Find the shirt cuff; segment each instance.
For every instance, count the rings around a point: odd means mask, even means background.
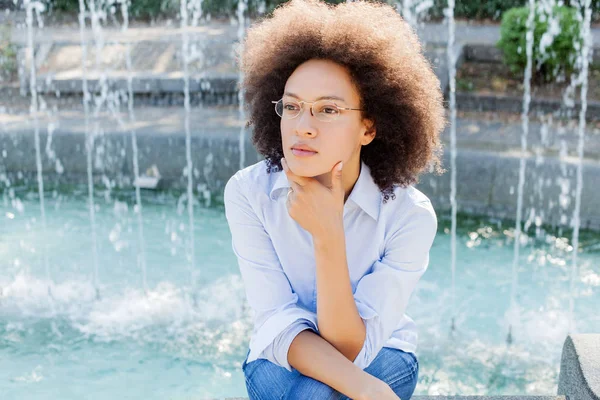
[[[298,320],[288,329],[280,334],[274,341],[274,346],[273,357],[277,364],[285,368],[291,373],[293,369],[288,361],[288,353],[290,345],[296,336],[301,332],[305,330],[311,330],[316,333],[317,331],[316,327],[308,320]]]
[[[379,314],[371,308],[360,301],[356,301],[357,309],[365,324],[366,334],[363,346],[353,362],[353,363],[362,369],[367,368],[374,358],[374,353],[377,354],[379,349],[379,344],[373,343],[373,337],[372,333],[379,322]],[[377,344],[376,348],[373,347]]]
[[[279,356],[280,352],[277,348],[279,344],[272,344],[278,336],[297,321],[301,321],[305,323],[314,330],[318,332],[316,314],[297,306],[293,306],[276,313],[269,318],[256,330],[250,343],[250,353],[248,357],[248,363],[259,358],[265,349],[270,345],[274,346],[272,353],[277,354],[279,359],[284,358],[287,360],[287,349],[291,343],[293,337],[287,342],[286,353],[285,357]],[[282,365],[273,357],[272,361],[278,365]],[[280,337],[282,339],[287,336],[285,334]],[[282,341],[281,344],[286,344]]]

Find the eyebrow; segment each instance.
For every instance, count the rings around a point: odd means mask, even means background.
[[[343,102],[347,102],[344,99],[338,96],[330,95],[326,96],[323,96],[319,97],[314,101],[316,101],[324,99],[339,100]],[[297,95],[289,92],[285,92],[284,95],[284,96],[288,96],[293,97],[297,99],[299,99],[301,98]]]

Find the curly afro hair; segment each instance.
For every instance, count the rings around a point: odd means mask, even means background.
[[[417,183],[419,174],[428,168],[438,173],[445,172],[441,167],[442,148],[439,136],[446,124],[442,93],[439,80],[434,73],[430,63],[423,54],[420,42],[412,29],[392,7],[386,4],[359,1],[334,5],[315,0],[292,0],[275,8],[272,14],[256,22],[249,29],[237,57],[243,77],[241,84],[249,117],[247,127],[253,127],[252,141],[255,148],[267,160],[267,173],[282,169],[280,162],[283,155],[279,116],[274,112],[271,101],[282,97],[287,80],[299,65],[311,59],[327,59],[346,67],[361,98],[362,117],[373,120],[376,128],[376,138],[361,149],[360,158],[370,168],[372,177],[384,196],[384,203],[393,193],[395,184],[404,187]]]

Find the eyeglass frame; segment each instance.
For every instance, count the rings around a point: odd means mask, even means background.
[[[312,102],[301,100],[296,101],[300,104],[301,108],[300,112],[295,116],[291,118],[285,118],[289,120],[297,118],[301,113],[304,109],[304,103],[310,104],[310,108],[311,116],[315,116],[313,112],[313,104],[320,101],[327,100],[329,99],[324,98],[326,99],[315,100],[317,101]],[[351,110],[364,111],[363,109],[351,108],[346,107],[342,107],[338,105],[333,101],[333,103],[338,109],[343,110]],[[284,99],[282,98],[279,100],[275,101],[271,101],[275,106],[275,110],[277,115],[279,116],[279,114],[277,114],[277,103],[278,103]],[[339,116],[334,119],[329,121],[324,121],[320,120],[318,121],[327,122],[332,122],[336,120]],[[281,119],[284,116],[280,116]]]

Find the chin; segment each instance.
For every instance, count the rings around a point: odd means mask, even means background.
[[[288,161],[288,165],[291,171],[295,174],[299,176],[306,177],[315,177],[323,174],[321,166],[315,163],[310,166],[311,162],[307,160],[293,160],[286,158]]]

